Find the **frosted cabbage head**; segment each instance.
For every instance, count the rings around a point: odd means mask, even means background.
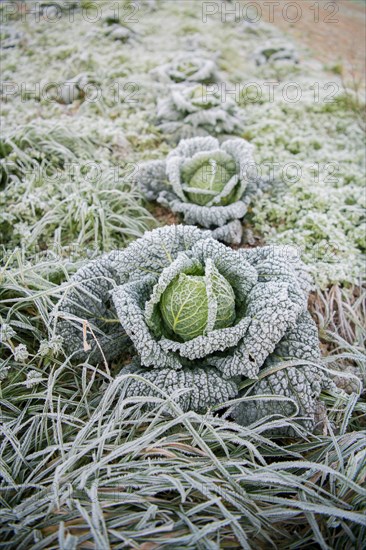
[[[221,229],[213,236],[229,243],[237,243],[241,241],[242,229],[239,220],[245,215],[249,203],[257,189],[256,182],[249,178],[250,166],[254,163],[252,155],[252,146],[243,139],[228,140],[221,144],[213,137],[185,139],[169,154],[166,161],[154,161],[140,166],[139,175],[141,187],[149,199],[155,199],[175,213],[183,215],[185,222],[214,230]]]
[[[268,247],[234,251],[211,237],[211,233],[189,226],[171,226],[149,232],[122,251],[117,251],[89,264],[75,275],[69,295],[62,300],[55,313],[60,317],[59,328],[69,349],[81,356],[83,330],[81,321],[91,324],[98,337],[104,356],[108,359],[122,357],[127,336],[136,354],[134,373],[140,376],[128,386],[129,395],[174,395],[178,391],[177,399],[185,410],[193,409],[201,412],[239,395],[239,387],[242,380],[259,380],[253,387],[254,395],[272,394],[288,397],[298,405],[300,414],[309,418],[310,426],[314,423],[315,405],[321,391],[329,382],[321,369],[316,366],[320,359],[316,328],[306,310],[309,279],[295,251],[287,247]],[[241,423],[249,424],[268,414],[287,414],[292,411],[278,406],[267,407],[265,402],[255,400],[236,407],[235,416]],[[283,358],[299,358],[304,364],[292,369],[282,369],[280,362]],[[87,352],[98,360],[97,349],[93,347]],[[79,316],[79,327],[74,321]]]
[[[281,63],[298,64],[299,60],[296,52],[292,44],[286,43],[276,40],[270,40],[255,51],[254,56],[255,61],[258,66],[268,64]]]
[[[194,269],[191,274],[181,273],[171,282],[161,296],[160,309],[166,331],[173,339],[177,338],[186,341],[205,334],[211,329],[225,328],[231,325],[235,319],[235,294],[229,282],[220,274],[209,259],[205,266],[205,273],[203,268]]]
[[[244,114],[233,99],[226,97],[224,102],[219,91],[203,85],[183,83],[172,85],[167,96],[160,99],[157,104],[157,126],[165,135],[168,141],[176,143],[181,139],[196,136],[231,136],[240,134],[244,128]]]
[[[190,140],[182,140],[179,146],[168,155],[166,167],[166,172],[173,191],[184,203],[191,203],[201,206],[213,207],[233,204],[243,193],[248,184],[246,174],[251,156],[251,146],[243,140],[230,140],[221,145],[213,138],[194,138]]]
[[[221,163],[214,158],[212,158],[208,152],[206,158],[201,158],[199,162],[192,167],[188,166],[182,169],[182,178],[184,178],[184,187],[187,197],[192,203],[204,206],[217,199],[219,205],[229,204],[235,201],[237,192],[235,188],[225,196],[223,192],[226,186],[236,174],[236,166],[234,161],[230,159],[226,159],[227,162],[222,161]]]
[[[290,326],[296,323],[297,316],[306,308],[306,298],[302,285],[306,279],[297,275],[296,268],[298,261],[282,258],[285,249],[273,247],[256,250],[255,254],[249,250],[234,251],[210,237],[210,233],[187,226],[170,226],[147,233],[145,237],[131,244],[121,255],[123,259],[119,268],[122,283],[112,293],[114,305],[121,323],[134,345],[143,366],[154,368],[169,368],[180,369],[185,366],[212,365],[229,378],[242,375],[255,378],[260,367]]]
[[[213,107],[217,107],[220,103],[220,95],[217,93],[212,93],[208,94],[207,87],[200,85],[198,85],[190,89],[189,96],[191,99],[192,105],[199,108],[208,109]]]
[[[168,83],[196,82],[209,84],[215,82],[217,79],[217,69],[215,61],[197,55],[185,54],[180,56],[175,60],[169,63],[157,67],[151,71],[152,76],[158,81]]]

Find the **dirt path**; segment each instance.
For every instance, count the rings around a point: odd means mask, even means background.
[[[263,10],[263,16],[265,20],[272,22],[291,36],[308,46],[315,57],[328,66],[330,70],[342,72],[345,79],[355,78],[365,84],[366,44],[366,4],[364,0],[299,0],[292,2],[285,0],[272,0],[266,3],[267,8]]]

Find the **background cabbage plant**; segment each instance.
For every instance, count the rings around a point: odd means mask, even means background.
[[[283,42],[282,40],[272,40],[274,39],[265,41],[254,53],[254,58],[256,65],[261,66],[259,65],[278,63],[298,64],[299,60],[297,52],[292,44]]]
[[[329,377],[321,363],[317,330],[307,310],[307,298],[310,282],[309,277],[295,250],[290,247],[268,247],[235,251],[214,239],[209,232],[190,226],[169,226],[149,232],[122,251],[116,251],[90,263],[75,275],[71,289],[58,306],[54,314],[58,319],[58,329],[70,351],[78,355],[88,352],[94,360],[118,358],[126,344],[126,334],[132,343],[136,356],[126,372],[135,374],[129,385],[129,394],[153,396],[162,391],[178,400],[185,410],[205,411],[240,395],[240,388],[251,382],[255,394],[235,405],[234,414],[240,423],[247,424],[269,414],[297,414],[304,417],[310,428],[314,426],[317,403],[322,389],[333,387]]]
[[[193,82],[205,84],[209,84],[217,81],[218,77],[218,71],[216,63],[214,59],[210,59],[206,57],[186,52],[176,57],[173,61],[156,67],[150,71],[151,76],[156,80],[163,83],[170,83]]]
[[[247,212],[248,206],[258,189],[258,182],[250,175],[254,164],[252,153],[253,148],[246,140],[240,139],[227,140],[220,145],[217,139],[210,137],[184,140],[168,155],[166,161],[155,160],[146,162],[140,165],[138,175],[140,187],[149,200],[155,200],[175,213],[182,215],[186,224],[194,224],[214,231],[214,237],[228,243],[240,243],[242,236],[242,227],[240,221]]]
[[[168,97],[161,98],[157,103],[157,126],[161,132],[165,134],[169,142],[177,143],[180,139],[198,136],[221,135],[219,136],[238,135],[244,130],[244,122],[243,113],[232,98],[228,97],[223,98],[221,92],[217,89],[211,89],[201,84],[183,83],[170,86]]]

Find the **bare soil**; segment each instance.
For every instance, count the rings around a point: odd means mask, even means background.
[[[171,211],[162,206],[158,205],[159,204],[154,203],[152,208],[152,212],[154,216],[158,221],[160,223],[163,225],[173,225],[181,223],[181,222],[178,215],[176,215]]]
[[[352,79],[364,85],[365,81],[366,49],[366,0],[299,0],[292,2],[285,0],[273,0],[271,8],[263,9],[263,17],[267,22],[271,22],[308,47],[314,57],[325,64],[330,71],[339,72],[347,82]],[[272,9],[272,20],[270,20],[270,13]]]

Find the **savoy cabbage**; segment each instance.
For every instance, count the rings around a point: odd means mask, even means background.
[[[252,146],[245,140],[239,138],[225,141],[220,145],[217,139],[210,137],[184,140],[168,155],[166,161],[155,160],[146,162],[140,165],[138,175],[140,187],[148,200],[155,200],[175,213],[183,216],[185,223],[198,225],[205,228],[214,230],[213,237],[228,243],[240,243],[242,236],[242,227],[240,221],[246,213],[250,202],[257,191],[257,182],[250,175],[254,161],[252,155]]]
[[[295,405],[309,426],[313,426],[318,398],[322,389],[331,387],[331,382],[321,363],[317,330],[307,310],[307,298],[310,282],[309,277],[294,249],[284,246],[233,250],[212,238],[210,233],[191,226],[169,226],[149,232],[123,250],[113,252],[79,270],[68,287],[68,292],[58,305],[54,315],[59,318],[58,329],[68,349],[78,357],[88,354],[95,360],[123,358],[127,334],[137,355],[126,371],[135,374],[128,389],[130,395],[157,395],[159,389],[177,399],[185,410],[191,409],[201,412],[240,395],[241,383],[257,381],[252,387],[252,394],[282,396],[281,403],[261,399],[245,400],[235,408],[234,414],[240,423],[248,424],[268,414],[289,414]],[[288,360],[295,360],[295,364],[285,365]]]
[[[171,62],[156,67],[150,71],[151,76],[156,80],[163,83],[169,83],[171,84],[185,82],[194,82],[204,84],[208,84],[216,82],[218,78],[217,67],[215,61],[202,56],[190,53],[183,53]]]
[[[158,101],[157,108],[157,127],[166,135],[167,139],[175,143],[181,139],[196,136],[221,135],[239,135],[244,129],[243,114],[233,99],[225,96],[225,101],[219,91],[200,84],[191,84],[183,83],[170,86],[169,94]]]
[[[257,66],[274,63],[280,62],[281,63],[298,64],[299,60],[298,56],[292,44],[285,43],[281,40],[268,40],[257,49],[254,53],[254,59]]]

